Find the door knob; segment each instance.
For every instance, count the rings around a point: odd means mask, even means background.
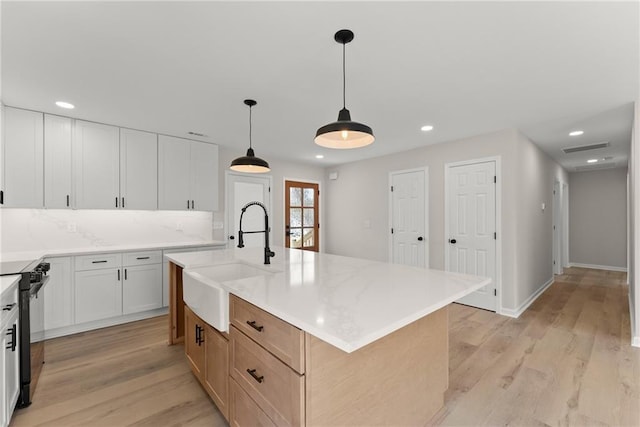
[[[449,239],[449,243],[454,244],[456,244],[457,240],[456,242],[456,239]]]
[[[419,241],[423,241],[424,240],[422,236],[421,236],[416,239]]]
[[[234,240],[235,238],[235,236],[234,235],[230,235],[229,238],[230,240]]]

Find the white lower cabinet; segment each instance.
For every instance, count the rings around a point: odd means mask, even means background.
[[[7,320],[2,325],[0,341],[2,347],[0,347],[0,396],[1,398],[0,419],[2,427],[7,426],[9,423],[18,398],[19,390],[19,349],[18,310],[16,306]]]
[[[50,279],[44,288],[44,324],[45,330],[50,330],[70,326],[74,324],[74,296],[72,266],[72,257],[46,258],[44,261],[50,263],[50,270],[48,273]]]
[[[123,297],[123,314],[130,314],[160,308],[162,307],[162,264],[149,264],[151,265],[124,266]]]
[[[157,309],[162,307],[162,250],[140,252],[97,254],[76,257],[75,290],[75,319],[76,323],[88,322]]]
[[[83,271],[79,271],[75,273],[75,314],[77,323],[88,322],[121,315],[122,313],[122,288],[121,273],[119,268],[115,269],[107,269]]]

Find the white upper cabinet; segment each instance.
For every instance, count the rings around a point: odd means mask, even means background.
[[[212,211],[217,209],[218,189],[218,149],[216,145],[167,136],[159,135],[159,144],[158,168],[159,174],[159,209],[170,210],[195,210]]]
[[[158,207],[162,210],[185,210],[190,209],[190,193],[189,189],[190,185],[190,141],[178,138],[161,135],[159,135],[159,155],[158,159],[159,181],[159,194]]]
[[[217,209],[218,189],[218,147],[212,144],[196,142],[191,142],[191,197],[193,201],[192,209],[204,211],[213,211]]]
[[[157,200],[158,188],[158,164],[156,160],[158,154],[156,134],[123,128],[120,132],[120,207],[127,209],[148,210],[155,210],[158,206]]]
[[[4,119],[2,153],[2,189],[2,206],[9,207],[32,208],[39,208],[43,206],[44,198],[43,171],[43,113],[36,112],[8,107],[3,107]]]
[[[72,196],[72,168],[71,164],[72,140],[72,119],[69,118],[45,114],[44,119],[44,172],[45,176],[44,183],[45,208],[69,208],[75,205]]]
[[[76,120],[75,125],[73,161],[76,189],[76,208],[111,209],[120,207],[119,186],[119,128],[112,126]]]

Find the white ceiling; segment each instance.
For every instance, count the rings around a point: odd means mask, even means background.
[[[254,147],[259,157],[288,159],[324,166],[387,154],[512,127],[516,127],[570,170],[593,157],[612,156],[617,164],[626,165],[632,122],[632,102],[639,98],[639,2],[201,2],[2,2],[2,100],[5,104],[183,137],[191,130],[211,136],[208,140],[244,154],[248,144],[248,111],[242,100],[254,97]],[[341,105],[341,46],[333,40],[334,32],[345,27],[355,31],[355,40],[347,46],[347,105],[354,119],[372,126],[377,139],[373,145],[359,150],[339,151],[319,148],[312,142],[317,128],[336,119]],[[589,144],[609,140],[611,148],[571,155],[560,152],[561,147]],[[72,101],[77,107],[70,112],[54,106],[56,100]],[[579,128],[586,132],[582,137],[569,137],[567,132]],[[436,126],[430,133],[419,131],[424,123]],[[324,160],[315,160],[315,154],[325,154]]]

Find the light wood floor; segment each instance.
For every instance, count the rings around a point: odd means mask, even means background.
[[[640,349],[630,347],[629,314],[625,275],[621,273],[573,268],[568,270],[518,319],[505,318],[489,312],[455,304],[450,309],[450,386],[445,398],[447,404],[429,423],[436,425],[602,426],[640,426]],[[16,411],[11,426],[126,426],[130,425],[167,426],[226,426],[226,423],[188,369],[181,346],[167,347],[166,342],[166,316],[130,324],[48,341],[46,364],[31,407]]]

